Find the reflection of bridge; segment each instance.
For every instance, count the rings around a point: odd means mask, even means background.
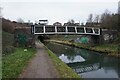
[[[67,65],[71,67],[74,71],[78,73],[78,74],[91,71],[97,70],[101,68],[101,64],[99,63],[90,64],[84,65],[80,65],[78,62],[76,66],[74,63],[68,63]],[[73,67],[73,65],[74,65],[74,66]]]
[[[80,74],[81,73],[88,72],[100,69],[102,65],[101,59],[102,60],[103,59],[100,55],[98,58],[98,54],[95,54],[91,56],[90,55],[88,56],[84,56],[87,54],[85,53],[84,52],[85,55],[81,54],[80,55],[86,60],[82,62],[78,62],[68,63],[66,64],[71,67],[74,71]],[[96,56],[97,58],[94,60],[94,59]],[[88,57],[89,57],[89,58],[88,59]]]
[[[100,29],[98,28],[88,27],[74,26],[60,26],[46,25],[33,25],[32,28],[32,33],[35,34],[40,34],[38,35],[42,34],[40,35],[49,34],[75,34],[82,35],[80,34],[93,35],[100,35]]]

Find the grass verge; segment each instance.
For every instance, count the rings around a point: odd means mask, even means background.
[[[68,66],[63,62],[52,52],[46,47],[46,49],[48,53],[54,64],[58,72],[59,72],[60,78],[78,78],[78,80],[80,79],[80,76],[76,73]]]
[[[24,52],[24,49],[22,48],[16,48],[16,51],[13,53],[2,58],[2,78],[17,78],[27,64],[28,62],[33,56],[36,52],[36,50],[32,48],[29,48],[28,51]]]

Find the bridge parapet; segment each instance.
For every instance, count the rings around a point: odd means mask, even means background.
[[[76,34],[81,35],[85,34],[90,35],[100,35],[100,28],[88,27],[74,26],[60,26],[46,25],[33,25],[32,28],[32,33],[37,35],[38,33],[38,35],[51,34]]]

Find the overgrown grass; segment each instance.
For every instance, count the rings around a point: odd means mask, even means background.
[[[118,45],[116,44],[103,44],[96,46],[93,48],[97,49],[109,51],[113,52],[117,52],[118,50]]]
[[[28,51],[24,52],[24,49],[22,48],[17,48],[15,52],[2,58],[2,78],[17,78],[27,64],[30,59],[31,57],[32,59],[32,57],[36,52],[36,50],[32,48],[29,48]]]
[[[14,42],[14,34],[9,33],[4,31],[2,31],[2,56],[8,55],[14,52],[15,51],[15,47],[13,46]]]
[[[46,47],[46,49],[48,52],[48,53],[52,60],[55,66],[59,73],[61,78],[78,78],[78,80],[80,80],[80,76],[76,73],[69,67],[63,62],[53,53]]]

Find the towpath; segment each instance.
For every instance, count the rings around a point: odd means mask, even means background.
[[[36,46],[37,52],[34,58],[29,61],[31,62],[29,62],[27,67],[23,70],[22,74],[20,74],[19,78],[58,78],[58,73],[53,64],[49,56],[48,55],[47,51],[45,49],[44,45],[38,41],[36,41],[35,45],[36,43]]]

